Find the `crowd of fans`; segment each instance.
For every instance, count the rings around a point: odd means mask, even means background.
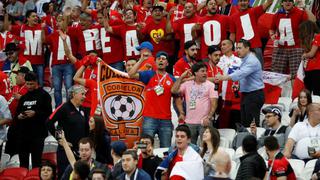
[[[229,179],[232,168],[231,158],[221,146],[221,136],[217,128],[231,128],[237,131],[231,146],[236,149],[241,146],[244,154],[240,159],[236,179],[297,179],[288,159],[300,159],[306,162],[320,157],[320,104],[312,101],[312,96],[320,94],[320,40],[318,15],[311,12],[302,1],[281,0],[279,10],[273,15],[267,38],[262,32],[260,19],[272,4],[274,0],[267,0],[261,5],[251,8],[249,0],[239,0],[236,5],[226,0],[205,0],[201,1],[187,0],[170,1],[134,0],[65,0],[5,0],[0,2],[0,150],[11,156],[18,154],[21,168],[39,168],[39,179],[121,179],[125,180],[172,179]],[[140,140],[131,148],[123,141],[113,141],[102,117],[97,93],[98,65],[102,60],[116,70],[126,72],[129,77],[145,84],[145,102]],[[273,43],[271,72],[290,74],[288,82],[296,77],[299,65],[303,64],[305,89],[299,93],[297,106],[292,108],[289,114],[291,118],[288,126],[282,123],[283,108],[275,105],[266,106],[262,73],[265,69],[264,52],[267,42]],[[56,153],[56,163],[42,160],[45,139],[50,133],[59,143]],[[162,158],[154,154],[155,134],[159,137],[160,148],[169,148]],[[315,166],[312,179],[320,179],[320,159]],[[44,90],[44,86],[52,86],[54,99]],[[178,122],[172,122],[172,105],[178,117]],[[266,160],[257,152],[262,147],[268,156]],[[258,136],[258,128],[262,125],[266,129],[263,134]],[[259,119],[262,111],[265,119]],[[63,86],[66,95],[64,100]],[[174,124],[179,124],[174,130]]]

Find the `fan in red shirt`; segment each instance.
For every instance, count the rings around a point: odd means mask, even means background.
[[[284,179],[292,180],[296,179],[296,177],[293,169],[286,157],[283,155],[279,148],[278,139],[274,136],[269,136],[265,138],[264,143],[265,148],[266,152],[267,153],[269,158],[268,163],[268,170],[266,174],[267,179],[274,180],[285,178]]]
[[[7,74],[6,74],[2,71],[0,71],[0,95],[4,96],[7,99],[5,100],[9,100],[11,91],[11,87],[9,78],[8,78]]]
[[[84,57],[89,51],[94,51],[98,52],[99,56],[101,53],[101,49],[100,30],[99,26],[93,24],[92,22],[92,18],[89,14],[83,13],[80,16],[80,26],[74,27],[69,27],[68,31],[71,39],[73,53],[77,56],[78,55],[80,55],[80,57]]]
[[[183,72],[191,69],[191,66],[197,62],[197,59],[198,49],[195,41],[188,41],[184,44],[185,54],[185,55],[176,62],[173,68],[173,74],[176,78],[180,77]]]
[[[106,30],[111,33],[120,36],[122,39],[123,46],[125,47],[124,50],[125,51],[124,55],[124,59],[126,60],[131,59],[135,59],[139,58],[140,52],[135,48],[140,45],[139,44],[138,35],[138,31],[142,28],[135,23],[136,13],[131,9],[126,9],[125,12],[124,19],[125,23],[124,25],[116,26],[111,26],[108,24],[106,24]]]
[[[56,28],[57,23],[56,21],[56,17],[54,15],[54,3],[51,1],[52,2],[44,3],[42,7],[43,12],[45,12],[45,16],[43,16],[40,21],[46,25],[46,34],[51,34]]]
[[[90,56],[88,60],[89,61],[84,62],[84,63],[77,71],[73,79],[74,79],[75,82],[80,84],[87,88],[86,99],[90,100],[91,103],[90,108],[90,112],[89,117],[92,118],[95,114],[95,112],[99,102],[98,103],[98,99],[97,88],[98,88],[97,81],[95,80],[84,78],[82,78],[83,74],[85,71],[87,67],[85,66],[91,66],[92,68],[96,68],[98,59],[96,56]]]
[[[36,13],[34,10],[30,10],[26,12],[26,16],[27,22],[21,26],[21,35],[20,35],[23,39],[25,45],[24,56],[31,62],[33,70],[37,73],[39,84],[42,88],[43,84],[44,78],[44,61],[43,48],[43,44],[45,36],[44,32],[41,26],[38,22],[38,18]]]
[[[272,71],[285,74],[289,66],[290,73],[292,78],[296,77],[295,76],[301,61],[301,57],[303,53],[303,49],[300,47],[299,32],[299,25],[303,22],[309,19],[315,22],[316,20],[314,15],[308,10],[301,10],[294,6],[294,0],[283,0],[281,4],[282,8],[273,16],[272,26],[269,32],[271,39],[275,41],[277,47],[274,47],[272,57]]]
[[[137,15],[136,20],[137,23],[144,22],[148,19],[151,14],[152,4],[152,0],[143,0],[143,4],[142,6],[140,5],[135,5],[133,6],[133,10],[135,11]]]
[[[207,57],[208,47],[209,46],[214,45],[218,45],[222,42],[221,41],[227,38],[227,32],[229,28],[229,21],[228,17],[223,15],[217,14],[217,11],[218,7],[216,3],[216,0],[211,0],[207,1],[207,8],[208,14],[205,16],[199,19],[199,24],[196,24],[192,29],[192,34],[194,39],[195,39],[200,36],[201,40],[201,57],[202,59]]]
[[[140,56],[139,60],[144,60],[142,64],[140,65],[139,70],[139,71],[152,70],[156,70],[157,68],[155,61],[155,59],[152,55],[153,50],[154,52],[153,46],[149,41],[145,41],[140,44],[141,45],[135,48],[140,52]],[[127,72],[129,72],[128,70]]]
[[[57,17],[57,29],[53,31],[53,33],[47,36],[46,37],[46,42],[50,49],[51,53],[51,62],[50,62],[52,70],[53,85],[54,89],[55,107],[57,108],[62,102],[62,84],[64,81],[64,84],[67,91],[72,85],[72,80],[74,72],[74,68],[72,64],[69,62],[64,49],[64,46],[62,38],[60,36],[60,31],[65,31],[65,28],[66,29],[64,25],[66,20],[61,15]],[[66,43],[69,49],[71,48],[71,42],[70,38],[67,34],[64,38],[66,39]]]
[[[192,40],[192,38],[191,31],[193,26],[197,23],[199,18],[196,14],[196,10],[194,4],[187,2],[184,7],[184,17],[172,23],[168,22],[168,24],[169,28],[167,29],[168,33],[172,32],[175,33],[175,36],[180,38],[180,48],[179,52],[178,57],[182,57],[184,53],[184,43],[188,41]],[[167,15],[169,15],[168,19],[170,19],[170,14]]]
[[[251,44],[251,47],[255,49],[256,55],[257,57],[260,61],[263,66],[263,56],[261,48],[262,44],[260,38],[260,36],[258,30],[258,19],[271,4],[272,4],[273,0],[268,0],[262,5],[256,7],[250,8],[249,5],[249,0],[239,0],[238,3],[239,8],[240,12],[231,16],[232,23],[230,25],[230,38],[233,42],[237,42],[241,39],[249,40]]]
[[[222,69],[218,66],[217,65],[219,62],[221,54],[221,50],[220,50],[219,46],[213,45],[211,46],[209,46],[207,52],[208,59],[209,61],[205,63],[207,66],[207,79],[215,84],[215,90],[220,92],[221,94],[221,87],[223,87],[219,84],[223,82],[215,81],[214,82],[214,77],[218,74],[224,75]]]
[[[102,58],[104,62],[105,62],[112,67],[121,71],[124,71],[124,67],[123,58],[124,60],[123,53],[123,47],[122,40],[121,38],[110,33],[105,30],[104,23],[104,19],[103,12],[104,11],[100,10],[97,13],[97,21],[99,22],[100,26],[100,37],[102,49]],[[110,25],[123,24],[123,22],[119,13],[111,10],[109,13],[109,23]]]
[[[166,11],[170,13],[171,14],[172,14],[170,18],[171,22],[174,22],[178,20],[183,18],[184,16],[184,7],[187,1],[185,0],[179,0],[178,4],[172,3],[168,3],[166,9]]]
[[[11,112],[12,116],[15,116],[16,109],[18,105],[18,102],[21,97],[22,96],[28,92],[27,86],[25,85],[25,81],[24,77],[29,71],[30,70],[26,67],[20,67],[20,69],[16,72],[13,73],[17,73],[16,80],[16,85],[12,87],[12,92],[10,93],[10,97],[8,100],[9,108]]]
[[[302,56],[304,59],[305,74],[304,83],[307,89],[315,95],[320,95],[320,84],[318,83],[320,80],[320,33],[316,34],[317,30],[316,31],[317,28],[315,23],[311,21],[306,21],[301,24],[301,25],[299,29],[300,31],[300,37],[302,40],[302,47],[304,48],[305,52]]]
[[[7,29],[6,25],[8,22],[8,15],[5,15],[5,18],[4,16],[0,16],[0,69],[2,68],[3,62],[6,58],[5,52],[3,52],[7,44],[15,41],[16,39],[16,38],[11,32],[7,31]]]

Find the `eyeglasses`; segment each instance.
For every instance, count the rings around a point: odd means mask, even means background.
[[[266,115],[265,118],[269,118],[274,116],[276,115]]]
[[[15,53],[15,51],[10,51],[6,52],[6,54],[7,56],[11,55]]]

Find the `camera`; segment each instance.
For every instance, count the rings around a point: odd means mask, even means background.
[[[309,155],[317,153],[316,152],[316,151],[314,147],[308,147],[308,153]]]
[[[147,148],[147,144],[145,143],[140,143],[140,142],[136,144],[138,149],[146,149]]]

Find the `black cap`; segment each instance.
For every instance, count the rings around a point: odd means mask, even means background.
[[[185,42],[184,46],[184,50],[188,50],[191,46],[196,45],[197,46],[196,42],[192,40]]]
[[[221,51],[220,47],[215,45],[212,45],[208,47],[208,54],[211,54],[217,51]]]
[[[167,60],[168,59],[169,59],[168,53],[167,53],[164,51],[160,51],[156,54],[156,58],[158,58],[162,56],[165,56]]]
[[[267,106],[266,108],[262,109],[263,114],[271,113],[275,113],[273,114],[278,115],[281,120],[282,114],[282,113],[279,107],[277,106]]]
[[[12,51],[16,51],[20,49],[19,48],[15,43],[8,43],[5,48],[4,52]]]
[[[26,74],[31,71],[28,69],[30,68],[24,66],[20,67],[21,68],[17,71],[15,72],[17,73],[21,73]]]
[[[158,10],[162,11],[164,10],[164,7],[163,6],[159,4],[155,4],[152,9],[152,11],[156,9],[160,9]]]

